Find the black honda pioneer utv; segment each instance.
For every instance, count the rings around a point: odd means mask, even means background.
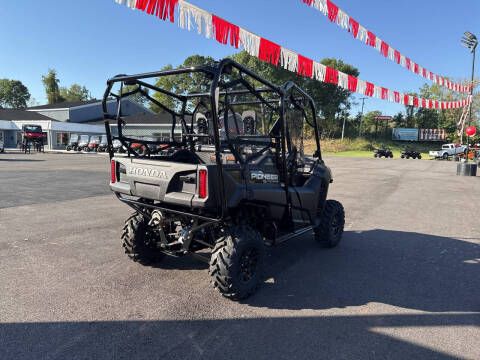
[[[265,258],[265,245],[273,245],[302,234],[313,233],[312,237],[327,247],[335,247],[342,237],[344,226],[344,209],[339,202],[326,199],[332,177],[321,156],[319,133],[314,102],[304,91],[291,82],[279,87],[263,79],[246,68],[228,58],[211,66],[201,66],[129,76],[121,75],[109,80],[103,103],[111,166],[111,188],[118,198],[135,210],[124,226],[122,236],[124,249],[131,259],[142,262],[159,259],[166,254],[176,256],[191,254],[208,263],[214,286],[226,297],[237,300],[251,295],[261,282]],[[128,123],[122,113],[122,100],[134,94],[145,98],[157,112],[151,116],[151,133],[156,135],[152,141],[144,129]],[[188,91],[180,89],[176,93],[154,85],[159,78],[181,76],[189,81]],[[303,154],[304,134],[309,134],[315,152],[308,158]],[[127,149],[127,156],[115,156],[112,145],[116,139]],[[117,100],[117,116],[108,115],[107,100],[113,97]],[[139,143],[147,150],[141,152],[130,145]],[[110,120],[114,120],[117,126],[110,127]],[[125,86],[136,90],[124,92]]]

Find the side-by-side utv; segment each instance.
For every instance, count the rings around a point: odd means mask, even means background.
[[[67,143],[66,150],[69,151],[77,151],[77,149],[80,137],[78,134],[71,134],[69,140],[68,145]]]
[[[344,226],[344,209],[339,202],[326,199],[332,175],[322,159],[315,105],[310,96],[291,81],[278,87],[228,58],[211,66],[201,66],[129,76],[121,75],[109,80],[103,103],[111,163],[110,188],[120,200],[135,210],[127,220],[122,233],[123,245],[128,256],[139,262],[159,261],[165,254],[175,256],[190,254],[209,263],[209,271],[215,287],[226,297],[237,300],[251,295],[261,282],[265,259],[265,248],[297,236],[311,234],[312,238],[328,247],[335,247],[342,237]],[[123,100],[130,95],[141,96],[158,110],[158,121],[152,120],[151,132],[162,136],[150,137],[128,122],[121,112]],[[174,92],[154,85],[158,79],[178,76],[188,79],[190,91]],[[110,116],[106,108],[109,98],[117,99],[117,116]],[[113,141],[119,141],[127,150],[127,155],[117,156],[113,151]],[[307,140],[314,149],[308,157],[304,153],[304,144]],[[110,123],[113,119],[116,125],[111,130]],[[127,87],[136,89],[130,92],[123,90]],[[143,144],[141,153],[137,144]]]

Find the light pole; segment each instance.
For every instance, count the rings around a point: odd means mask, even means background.
[[[362,130],[363,115],[364,109],[364,104],[366,99],[369,99],[365,97],[363,97],[359,99],[362,100],[362,104],[360,120],[359,133],[359,137],[361,136]]]
[[[472,65],[472,69],[470,89],[470,97],[472,100],[474,84],[474,80],[475,62],[476,48],[478,44],[478,40],[476,36],[470,32],[466,31],[464,35],[461,40],[462,44],[469,49],[473,56]],[[471,125],[472,119],[472,110],[473,106],[470,102],[468,125]],[[468,162],[469,144],[469,138],[467,135],[467,151],[466,162]]]

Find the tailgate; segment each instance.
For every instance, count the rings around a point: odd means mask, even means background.
[[[196,193],[197,165],[142,159],[121,157],[112,159],[116,162],[117,181],[110,184],[112,190],[117,192],[142,198],[160,201],[173,204],[187,206],[191,206]]]

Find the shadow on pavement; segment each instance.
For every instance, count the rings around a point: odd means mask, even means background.
[[[379,230],[360,232],[346,232],[340,245],[334,249],[322,249],[308,236],[299,240],[294,239],[271,250],[266,277],[274,279],[264,283],[257,294],[244,302],[253,306],[280,309],[328,309],[362,305],[372,302],[382,303],[405,308],[435,312],[455,311],[459,312],[480,311],[480,245],[451,238],[408,232]]]
[[[474,326],[480,320],[478,315],[449,314],[429,315],[349,316],[266,318],[186,321],[127,321],[16,323],[0,323],[0,356],[3,360],[16,359],[206,359],[340,359],[453,359],[451,355],[403,340],[397,337],[380,333],[384,328],[401,328],[441,326]],[[421,339],[416,338],[414,342],[421,343]]]

